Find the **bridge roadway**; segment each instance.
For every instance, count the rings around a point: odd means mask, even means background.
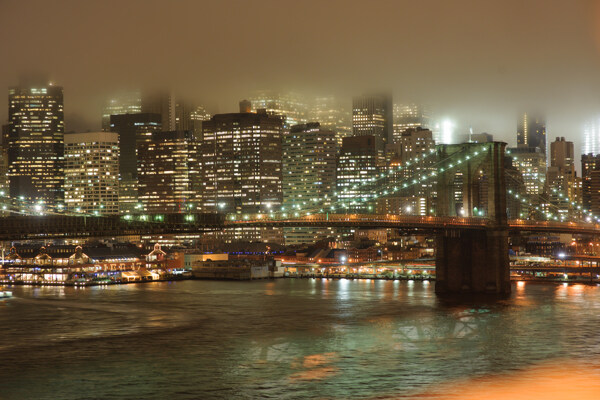
[[[163,214],[165,215],[133,216],[129,219],[119,216],[78,216],[56,215],[34,216],[9,216],[0,218],[0,240],[13,240],[99,237],[170,234],[197,234],[229,228],[254,227],[322,227],[383,228],[399,229],[408,232],[436,232],[455,229],[478,230],[493,228],[493,221],[483,218],[387,215],[365,214],[316,214],[292,218],[284,218],[285,214],[255,214],[239,215],[207,214]],[[600,234],[600,225],[587,223],[534,221],[522,220],[508,220],[508,230],[515,232],[563,233],[580,234]]]

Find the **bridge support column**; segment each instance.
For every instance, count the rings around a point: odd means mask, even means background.
[[[489,294],[504,295],[509,294],[511,290],[508,248],[508,230],[504,228],[490,228],[483,230],[451,230],[439,233],[437,238],[436,279],[435,290],[437,294]]]

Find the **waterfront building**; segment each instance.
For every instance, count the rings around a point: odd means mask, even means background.
[[[304,99],[296,93],[278,93],[273,91],[263,90],[255,92],[249,99],[252,112],[258,112],[258,110],[264,110],[268,115],[280,117],[283,122],[283,128],[288,129],[294,125],[307,123],[307,105]]]
[[[151,214],[191,212],[199,209],[198,196],[200,165],[198,159],[198,142],[191,131],[174,131],[170,132],[154,132],[149,141],[141,142],[138,147],[138,191],[139,201],[145,211]]]
[[[264,109],[256,113],[246,112],[214,115],[210,120],[203,122],[202,133],[203,138],[200,148],[202,167],[202,205],[204,211],[242,214],[251,213],[266,213],[279,210],[282,204],[282,137],[283,123],[280,117],[269,115]],[[260,230],[248,227],[247,232],[241,232],[239,236],[230,239],[243,238],[250,240],[260,240],[264,239]]]
[[[195,107],[192,111],[190,115],[191,123],[191,128],[199,141],[202,137],[202,122],[210,120],[211,114],[206,110],[204,106],[199,105]]]
[[[138,162],[137,149],[140,143],[150,141],[154,132],[162,131],[161,118],[160,114],[144,113],[132,114],[115,115],[111,116],[111,131],[115,132],[119,134],[120,151],[119,156],[119,208],[121,213],[130,213],[136,210],[140,211],[141,204],[138,204],[138,173],[137,166]]]
[[[421,104],[409,103],[407,104],[394,104],[393,119],[393,142],[395,143],[399,141],[403,133],[408,129],[423,128],[427,129],[431,128],[431,124],[430,117],[425,109]]]
[[[118,196],[119,192],[119,134],[111,132],[66,133],[64,138],[65,150],[65,165],[64,169],[65,177],[64,189],[65,193],[65,205],[68,212],[73,212],[98,215],[105,214],[119,214]]]
[[[103,107],[102,116],[102,131],[110,131],[110,115],[135,114],[142,112],[141,91],[137,90],[128,92],[120,93],[110,98]]]
[[[290,132],[283,137],[283,206],[282,211],[294,212],[298,210],[312,210],[317,213],[320,209],[327,209],[333,201],[336,181],[337,142],[335,132],[331,130],[322,128],[317,121],[305,124],[292,126]],[[323,229],[301,228],[285,228],[284,235],[286,244],[314,243],[318,238],[327,236],[327,230]]]
[[[373,180],[385,166],[385,160],[381,137],[370,135],[368,136],[356,136],[344,138],[337,161],[336,176],[337,199],[345,212],[374,212],[372,201],[374,195],[373,188],[378,184]]]
[[[367,95],[357,96],[353,98],[352,113],[353,136],[374,136],[380,138],[384,146],[393,141],[393,115],[392,96],[387,94],[381,94],[377,95]]]
[[[63,87],[33,81],[23,83],[19,86],[9,88],[9,103],[8,158],[8,173],[10,194],[12,198],[22,197],[54,204],[63,202],[64,123]]]
[[[541,116],[526,112],[519,116],[517,124],[517,146],[532,148],[538,147],[545,156],[547,147],[546,144],[546,130],[545,121]]]

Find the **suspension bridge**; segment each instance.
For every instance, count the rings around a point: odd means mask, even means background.
[[[110,216],[96,212],[89,214],[65,211],[64,206],[30,202],[21,198],[11,198],[4,193],[0,198],[4,217],[0,218],[0,240],[101,237],[162,234],[190,234],[246,227],[284,228],[288,227],[373,228],[396,229],[404,233],[429,232],[437,236],[436,280],[436,292],[459,292],[509,293],[510,289],[508,261],[508,236],[510,231],[521,232],[527,231],[549,233],[600,234],[600,217],[584,209],[565,194],[559,193],[561,205],[569,207],[567,212],[543,197],[527,196],[511,189],[507,190],[505,164],[505,142],[479,144],[441,145],[427,154],[341,189],[329,198],[312,198],[274,212],[266,209],[262,212],[242,214],[198,213]],[[382,214],[370,214],[379,199],[392,198],[414,194],[416,188],[428,188],[425,195],[433,197],[432,207],[424,215]],[[507,218],[507,201],[511,201],[526,210],[513,219]]]

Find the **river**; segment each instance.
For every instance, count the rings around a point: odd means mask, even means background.
[[[436,298],[433,283],[418,281],[284,279],[252,282],[184,281],[80,288],[68,287],[13,287],[14,298],[0,300],[0,399],[222,399],[241,398],[305,399],[440,398],[469,398],[469,390],[476,399],[480,391],[509,390],[518,391],[551,376],[576,379],[567,385],[595,390],[600,378],[600,286],[535,283],[515,283],[511,298],[502,301],[448,302]],[[549,388],[557,379],[543,385]]]

